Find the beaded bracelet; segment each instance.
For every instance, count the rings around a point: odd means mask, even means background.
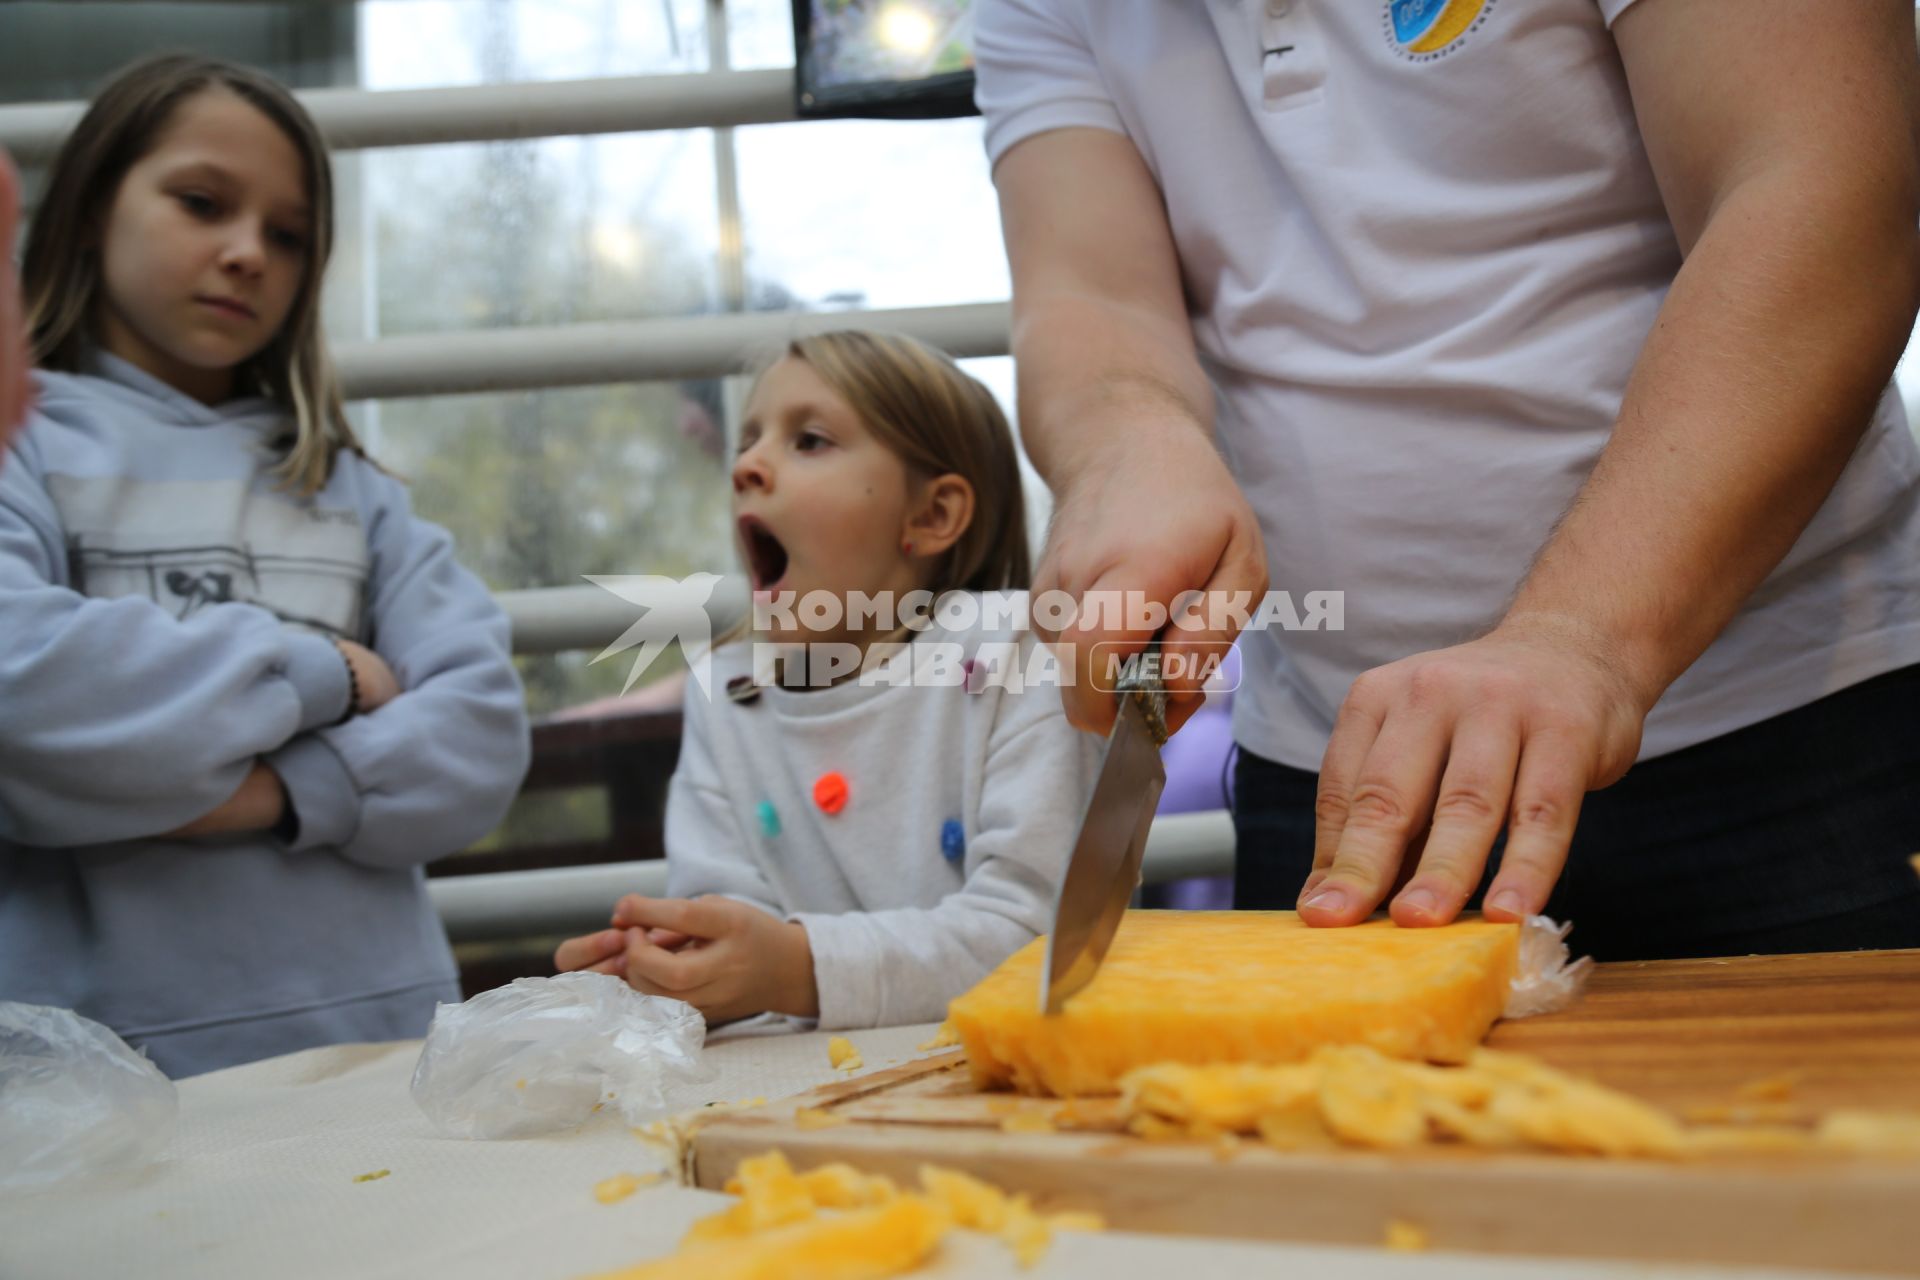
[[[361,694],[354,665],[340,641],[336,638],[334,644],[346,667],[349,683],[349,699],[345,711],[335,724],[342,724],[354,716],[360,708]]]

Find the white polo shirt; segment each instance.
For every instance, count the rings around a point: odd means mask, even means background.
[[[1607,441],[1631,370],[1681,258],[1640,139],[1610,24],[1634,0],[978,0],[978,99],[993,160],[1035,133],[1080,125],[1121,132],[1136,145],[1164,195],[1200,356],[1216,388],[1218,439],[1262,523],[1274,589],[1345,592],[1344,630],[1250,634],[1235,735],[1255,753],[1314,770],[1350,681],[1369,668],[1468,639],[1493,625]],[[1759,721],[1920,658],[1920,459],[1898,398],[1889,389],[1861,446],[1813,524],[1707,653],[1670,688],[1647,722],[1641,756],[1660,755]]]

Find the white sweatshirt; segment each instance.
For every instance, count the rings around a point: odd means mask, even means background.
[[[712,655],[711,698],[689,680],[681,758],[670,788],[666,820],[669,892],[676,897],[724,894],[801,923],[810,935],[823,1029],[896,1025],[941,1019],[948,1002],[1045,929],[1097,769],[1101,740],[1073,729],[1064,718],[1057,683],[1024,680],[1052,659],[1031,634],[975,629],[963,634],[935,627],[919,634],[896,661],[916,665],[915,684],[890,686],[853,681],[821,689],[763,688],[751,702],[733,702],[725,686],[752,671],[752,644],[725,645]],[[846,783],[844,808],[829,814],[814,797],[819,779],[836,772]],[[957,675],[964,660],[975,664],[970,679]]]

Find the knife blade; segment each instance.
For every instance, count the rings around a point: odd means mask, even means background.
[[[1040,997],[1043,1013],[1059,1014],[1068,999],[1091,982],[1105,956],[1140,880],[1145,846],[1166,777],[1159,750],[1167,738],[1164,689],[1158,675],[1157,641],[1116,685],[1119,706],[1089,803],[1059,892],[1043,970]]]

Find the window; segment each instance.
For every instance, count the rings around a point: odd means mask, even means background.
[[[327,326],[336,343],[586,322],[670,319],[736,309],[829,311],[997,301],[1009,287],[978,119],[919,122],[836,121],[372,149],[335,153],[340,233],[327,285]],[[349,410],[375,457],[409,480],[416,510],[452,531],[462,559],[497,591],[578,584],[585,573],[685,573],[733,568],[724,434],[744,387],[708,379],[357,402]],[[80,98],[123,63],[154,48],[195,47],[260,66],[295,86],[393,90],[791,67],[791,0],[362,0],[358,3],[16,4],[0,8],[0,95],[23,101]],[[535,715],[619,692],[626,664],[590,666],[585,653],[521,658]],[[1008,360],[967,361],[1012,407]],[[1046,506],[1032,480],[1036,531]]]

